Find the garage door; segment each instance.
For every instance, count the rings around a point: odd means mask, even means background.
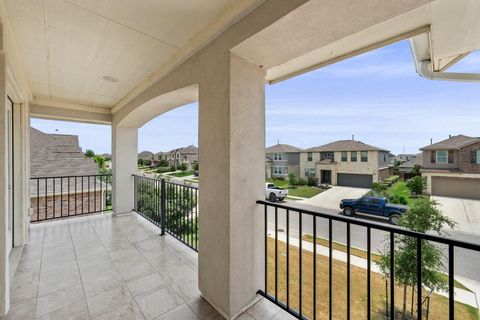
[[[467,179],[447,177],[432,177],[432,195],[450,197],[459,198],[476,199],[480,199],[480,179]]]
[[[337,185],[342,186],[357,187],[366,188],[370,188],[372,184],[373,180],[373,176],[372,175],[364,174],[354,174],[338,173],[337,176]]]

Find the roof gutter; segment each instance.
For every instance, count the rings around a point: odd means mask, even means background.
[[[440,72],[430,71],[433,69],[430,67],[431,63],[430,59],[423,61],[415,61],[417,73],[421,76],[427,79],[432,80],[454,81],[459,82],[480,82],[480,74],[474,73],[464,73],[444,72]]]
[[[430,55],[430,47],[428,34],[424,34],[410,39],[410,45],[417,73],[422,77],[429,80],[441,80],[445,81],[468,82],[480,82],[480,74],[476,73],[459,73],[439,71],[433,71]]]

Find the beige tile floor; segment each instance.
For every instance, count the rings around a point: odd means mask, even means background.
[[[192,250],[170,236],[160,237],[157,227],[133,213],[116,217],[107,214],[79,217],[30,225],[30,245],[24,248],[11,288],[11,308],[8,315],[0,319],[31,320],[82,320],[86,319],[93,320],[141,320],[194,319],[198,320],[223,319],[212,307],[201,298],[197,285],[197,254]],[[294,319],[269,302],[262,299],[237,319],[244,320]]]

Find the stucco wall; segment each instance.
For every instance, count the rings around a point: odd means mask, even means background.
[[[459,152],[456,150],[454,150],[454,159],[453,163],[440,164],[438,163],[431,163],[431,157],[432,151],[423,151],[423,168],[428,169],[458,169],[459,165]]]

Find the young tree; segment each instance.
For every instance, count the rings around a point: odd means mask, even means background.
[[[412,206],[400,219],[398,224],[405,228],[422,233],[433,232],[439,235],[447,235],[445,227],[454,228],[456,224],[453,220],[443,215],[438,208],[438,202],[427,199],[422,199],[412,205]],[[417,239],[409,236],[396,235],[394,246],[394,258],[395,276],[396,284],[403,286],[404,290],[403,295],[403,317],[406,317],[407,291],[408,286],[412,289],[412,296],[417,283]],[[443,250],[436,245],[430,242],[422,241],[422,284],[433,291],[443,291],[448,288],[447,281],[442,275],[446,268],[443,263]],[[390,245],[387,241],[384,251],[381,254],[379,265],[382,272],[387,279],[390,273]]]
[[[413,194],[422,194],[425,189],[426,191],[427,185],[427,181],[426,177],[419,176],[415,176],[407,182],[407,186]]]
[[[94,151],[90,149],[87,149],[85,153],[85,156],[89,158],[93,158],[95,155]]]
[[[416,176],[420,176],[421,174],[420,172],[421,166],[417,164],[415,165],[414,166],[412,172],[413,175]]]
[[[158,166],[159,167],[168,167],[169,165],[168,161],[164,159],[163,159],[159,161]]]
[[[94,163],[95,161],[99,167],[99,169],[103,169],[105,166],[105,161],[106,161],[104,157],[100,155],[96,155],[92,158],[94,159]]]
[[[298,185],[299,181],[299,177],[297,177],[294,173],[290,173],[289,175],[288,173],[288,181],[290,186],[295,187]]]

